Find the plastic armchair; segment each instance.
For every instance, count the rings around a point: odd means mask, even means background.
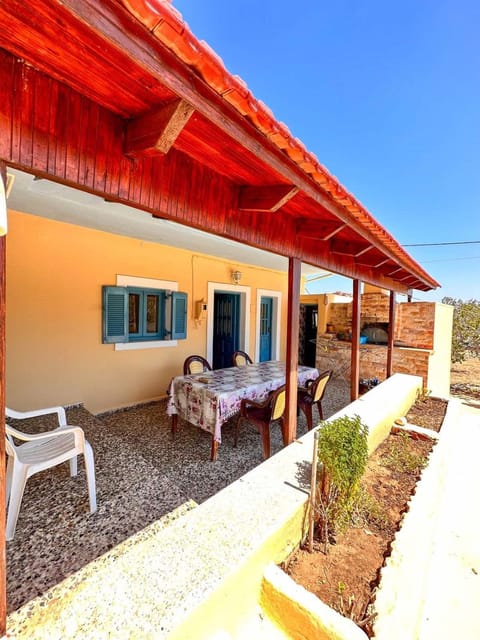
[[[200,355],[190,355],[184,362],[183,370],[185,375],[189,375],[193,374],[202,373],[206,371],[210,371],[212,368],[208,361]]]
[[[26,482],[33,474],[63,463],[69,460],[71,476],[77,476],[77,456],[83,453],[85,461],[90,509],[91,514],[96,511],[96,496],[94,458],[92,448],[84,436],[84,432],[80,427],[67,425],[64,407],[53,407],[33,411],[19,412],[6,408],[6,417],[21,420],[56,413],[58,417],[59,427],[51,431],[35,434],[26,434],[6,424],[6,451],[8,456],[6,486],[6,500],[8,507],[6,531],[6,539],[11,541],[14,537],[15,531]],[[23,442],[23,444],[15,444],[15,440]]]
[[[251,423],[259,432],[262,439],[263,455],[265,460],[270,457],[270,425],[272,421],[279,420],[283,431],[283,418],[285,407],[285,385],[271,392],[264,401],[260,402],[245,398],[241,400],[240,413],[235,428],[234,445],[236,448],[238,440],[238,433],[241,420],[245,419]]]
[[[327,370],[319,375],[316,379],[307,381],[305,387],[298,387],[297,396],[297,407],[303,411],[306,417],[308,430],[313,429],[313,405],[316,405],[318,410],[320,420],[323,420],[322,400],[326,390],[327,384],[332,375],[332,370]]]
[[[233,353],[232,360],[233,366],[245,366],[248,364],[252,364],[253,362],[249,355],[245,352],[240,350],[238,350]]]

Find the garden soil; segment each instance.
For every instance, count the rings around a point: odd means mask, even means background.
[[[324,554],[324,543],[315,539],[313,554],[301,548],[285,564],[284,568],[293,579],[344,615],[352,619],[363,628],[367,635],[372,636],[372,616],[375,591],[379,581],[381,567],[390,553],[390,545],[395,536],[421,473],[421,468],[409,463],[419,456],[426,461],[434,445],[430,440],[412,439],[398,434],[389,436],[369,459],[361,485],[370,502],[370,513],[359,523],[345,532],[337,535],[335,543],[328,546],[328,554]],[[451,366],[451,394],[467,402],[480,403],[480,359],[473,359]],[[408,421],[413,424],[439,431],[446,411],[447,401],[427,397],[416,402],[407,415]]]

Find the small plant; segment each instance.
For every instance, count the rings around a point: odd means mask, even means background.
[[[380,529],[384,529],[388,524],[388,515],[382,506],[364,487],[360,487],[353,502],[350,517],[350,523],[352,526],[365,527],[374,525]]]
[[[352,506],[359,487],[359,482],[365,470],[368,457],[368,427],[362,423],[359,416],[343,416],[330,421],[323,422],[319,431],[318,446],[318,461],[321,465],[320,484],[316,508],[319,518],[320,539],[324,542],[325,553],[328,553],[328,542],[335,536],[335,530],[343,525],[348,521]]]
[[[427,464],[427,457],[413,453],[410,446],[410,435],[406,432],[402,432],[397,435],[389,452],[384,459],[387,466],[394,471],[398,472],[417,473],[421,471]]]
[[[339,595],[342,595],[344,592],[346,588],[346,584],[342,581],[339,581],[337,587],[337,591]]]
[[[422,389],[417,391],[417,395],[416,399],[421,402],[426,402],[428,398],[429,398],[431,394],[431,390],[428,389],[424,387]]]

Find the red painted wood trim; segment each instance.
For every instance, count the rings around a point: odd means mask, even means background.
[[[284,444],[290,444],[296,437],[297,411],[298,363],[299,330],[300,296],[301,262],[298,258],[289,258],[288,287],[287,330],[286,357],[286,402],[284,426]]]
[[[386,374],[387,378],[391,376],[393,372],[393,357],[394,343],[395,327],[396,313],[395,292],[390,290],[389,307],[389,320],[388,333],[387,356]]]
[[[352,321],[352,331],[351,354],[351,376],[350,380],[351,386],[351,392],[350,394],[352,403],[358,398],[359,388],[359,371],[360,349],[359,343],[360,331],[361,302],[360,289],[360,281],[354,278],[353,283]]]
[[[242,211],[275,212],[279,209],[298,193],[299,189],[291,185],[271,185],[267,186],[244,186],[240,187],[238,208]]]
[[[195,110],[185,100],[177,99],[150,113],[130,121],[126,126],[125,149],[125,155],[168,153]]]
[[[6,546],[5,535],[6,509],[5,496],[6,492],[5,457],[5,374],[6,340],[5,330],[6,316],[6,237],[2,236],[0,240],[0,425],[0,508],[0,603],[0,638],[6,634],[6,559],[5,550]],[[0,177],[6,189],[6,164],[0,161]]]
[[[360,243],[348,241],[343,240],[339,238],[333,238],[330,242],[330,252],[337,253],[345,255],[350,255],[356,257],[361,255],[373,247],[369,244],[364,242]]]
[[[279,175],[302,190],[313,202],[326,208],[336,217],[348,224],[351,230],[367,240],[417,276],[419,290],[438,286],[386,231],[307,151],[250,93],[245,86],[217,64],[214,54],[190,34],[187,26],[180,21],[181,33],[171,33],[168,19],[155,27],[153,36],[114,0],[105,0],[100,3],[95,0],[35,3],[35,12],[22,12],[16,0],[6,0],[1,4],[0,14],[10,26],[0,37],[1,45],[20,57],[110,109],[127,117],[135,116],[175,95],[192,104],[208,123],[206,134],[210,140],[220,129],[243,154],[238,163],[261,162],[270,176]],[[164,2],[157,9],[170,18],[175,15]],[[172,51],[177,51],[181,58],[187,49],[192,56],[182,62]],[[273,129],[265,129],[261,122],[265,116]],[[283,147],[277,139],[283,130],[285,134]],[[145,5],[148,16],[153,7]],[[231,97],[240,95],[240,103]],[[122,86],[129,81],[128,91]],[[140,20],[148,20],[142,12]]]
[[[90,192],[105,198],[145,210],[155,215],[288,257],[292,257],[351,278],[358,278],[384,288],[405,292],[407,286],[385,277],[381,271],[370,266],[359,267],[352,256],[333,254],[316,240],[296,235],[295,216],[281,210],[276,213],[274,226],[269,217],[238,210],[238,185],[175,149],[164,155],[130,158],[123,156],[124,120],[17,60],[12,65],[11,56],[0,50],[0,71],[11,83],[0,83],[0,149],[4,154],[1,158],[13,166]],[[76,118],[77,126],[71,127],[70,116]],[[28,97],[24,94],[22,87],[28,87]]]
[[[311,237],[312,238],[325,241],[330,239],[347,226],[346,224],[337,221],[325,222],[310,218],[297,218],[296,225],[297,234],[301,236]]]

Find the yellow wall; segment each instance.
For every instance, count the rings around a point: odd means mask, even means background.
[[[449,305],[436,303],[435,308],[435,318],[433,342],[433,351],[429,360],[428,379],[428,388],[435,397],[450,398],[450,377],[451,361],[452,339],[453,315],[454,307]]]
[[[287,275],[276,271],[252,267],[148,242],[110,234],[10,210],[7,245],[7,405],[20,410],[59,404],[66,405],[81,402],[94,413],[159,397],[165,394],[170,378],[182,373],[183,360],[191,353],[206,354],[206,321],[194,322],[194,302],[207,297],[207,281],[231,284],[231,270],[238,266],[242,272],[242,286],[251,286],[250,331],[250,351],[255,354],[256,328],[256,288],[282,291],[282,328],[285,324],[287,297]],[[188,292],[188,339],[178,341],[178,346],[115,352],[114,345],[102,344],[102,285],[115,285],[117,274],[178,282],[178,290]],[[284,358],[285,347],[283,334],[280,352]]]

